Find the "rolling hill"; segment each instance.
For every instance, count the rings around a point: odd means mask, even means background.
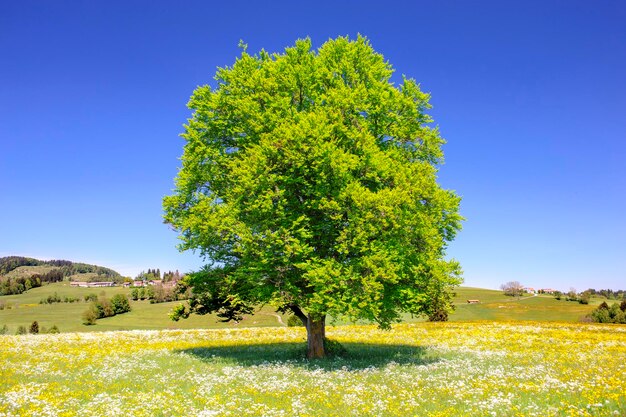
[[[93,288],[83,288],[71,287],[69,282],[65,281],[44,285],[21,294],[0,296],[0,327],[6,324],[10,333],[14,333],[19,325],[28,327],[36,319],[41,326],[48,328],[55,324],[62,332],[73,332],[145,329],[235,328],[239,327],[284,326],[288,317],[278,313],[270,307],[265,307],[252,316],[245,316],[240,324],[219,322],[215,316],[199,316],[193,315],[188,319],[177,322],[171,321],[168,314],[178,302],[151,304],[147,301],[131,301],[131,312],[116,316],[98,320],[95,326],[86,326],[82,324],[81,316],[89,304],[83,301],[85,296],[91,293],[105,296],[109,298],[116,294],[129,294],[129,289],[121,287]],[[576,302],[557,300],[550,296],[525,296],[518,299],[504,296],[501,291],[464,287],[459,287],[454,301],[456,309],[450,316],[451,322],[484,321],[511,321],[578,322],[593,310],[604,299],[592,298],[589,305],[582,305]],[[39,301],[55,293],[61,298],[70,297],[80,298],[81,302],[71,303],[40,304]],[[329,320],[329,324],[343,325],[351,323],[339,319]],[[404,322],[421,322],[424,318],[413,318],[407,315]],[[467,299],[478,299],[480,304],[468,304]]]
[[[51,260],[47,261],[18,256],[0,257],[0,295],[20,294],[33,288],[39,287],[45,283],[59,282],[64,280],[85,281],[113,281],[120,282],[124,279],[117,271],[101,266],[62,260]]]

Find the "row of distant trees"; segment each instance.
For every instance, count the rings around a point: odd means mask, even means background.
[[[167,271],[162,274],[159,268],[154,269],[150,269],[141,272],[137,275],[136,280],[148,281],[153,280],[161,280],[164,282],[177,281],[182,278],[182,274],[178,270],[174,271]]]
[[[605,298],[609,300],[626,300],[626,290],[616,290],[606,289],[596,290],[591,288],[579,293],[573,287],[567,292],[555,291],[551,294],[558,300],[564,299],[568,301],[577,301],[583,304],[588,304],[590,298],[595,296]],[[510,281],[500,286],[506,296],[520,296],[527,292],[525,287],[518,281]],[[543,289],[538,291],[542,293]]]
[[[109,268],[95,265],[74,262],[66,260],[53,260],[45,261],[31,258],[16,256],[0,257],[0,275],[4,275],[21,266],[50,266],[57,267],[61,272],[63,276],[68,276],[80,273],[93,273],[114,280],[122,278],[119,273]]]
[[[131,289],[130,296],[133,301],[142,300],[148,300],[152,303],[160,303],[181,300],[185,300],[189,298],[191,291],[191,289],[180,280],[177,285],[173,286],[160,284],[143,287],[136,287]]]
[[[33,321],[28,329],[23,325],[18,326],[16,333],[17,335],[21,335],[29,333],[30,334],[48,333],[50,334],[61,333],[56,325],[54,325],[49,329],[39,325],[38,321]],[[4,335],[9,333],[9,328],[5,323],[0,329],[0,335]]]
[[[55,269],[42,274],[36,274],[26,277],[19,276],[19,277],[0,277],[0,295],[7,295],[20,294],[33,288],[39,287],[44,284],[62,281],[64,277],[62,271]]]

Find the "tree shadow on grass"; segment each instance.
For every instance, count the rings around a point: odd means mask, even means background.
[[[314,370],[321,369],[328,371],[339,370],[360,370],[368,368],[381,368],[393,363],[400,365],[408,365],[419,366],[437,362],[441,359],[423,346],[358,343],[338,343],[331,340],[329,357],[323,359],[309,360],[305,358],[306,345],[302,343],[277,343],[224,346],[208,346],[179,350],[175,352],[193,356],[209,363],[229,365],[252,366],[290,365]]]

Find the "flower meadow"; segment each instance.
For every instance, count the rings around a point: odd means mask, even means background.
[[[0,416],[626,416],[626,326],[613,325],[479,322],[475,323],[425,323],[396,325],[390,332],[371,326],[339,326],[326,329],[335,356],[314,362],[303,359],[305,332],[303,328],[242,328],[211,330],[130,331],[12,336],[0,336]]]

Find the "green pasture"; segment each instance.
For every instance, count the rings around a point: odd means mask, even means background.
[[[500,322],[420,323],[398,324],[389,332],[370,326],[345,325],[327,328],[327,334],[332,342],[330,358],[310,361],[304,358],[306,334],[303,328],[257,328],[97,332],[13,336],[0,336],[0,416],[218,416],[222,417],[413,416],[435,417],[474,416],[512,417],[623,416],[626,410],[624,359],[626,355],[626,326],[578,323]]]
[[[0,296],[0,303],[5,305],[4,310],[0,310],[0,327],[6,324],[10,333],[14,333],[20,325],[28,328],[33,321],[38,321],[39,325],[48,328],[55,325],[63,332],[105,331],[110,330],[155,329],[226,328],[274,326],[284,326],[288,317],[276,312],[270,307],[264,307],[253,316],[246,316],[241,323],[222,323],[214,316],[192,316],[188,319],[177,322],[171,321],[168,315],[173,306],[180,302],[152,304],[147,301],[131,301],[132,312],[100,320],[93,326],[82,325],[82,314],[87,308],[88,304],[83,301],[85,295],[91,294],[102,295],[109,298],[118,293],[129,295],[130,289],[122,287],[85,288],[70,286],[69,282],[63,282],[32,289],[20,295]],[[589,305],[582,305],[576,302],[560,301],[549,295],[525,296],[518,298],[504,296],[501,291],[466,287],[457,288],[454,303],[456,308],[449,318],[452,322],[485,320],[492,321],[506,321],[517,320],[578,322],[604,300],[593,297]],[[72,303],[39,304],[40,300],[56,292],[61,299],[68,297],[80,298],[82,302]],[[404,321],[411,322],[425,321],[423,318],[413,318],[407,315]],[[331,320],[332,324],[342,325],[351,323],[340,319]],[[468,299],[478,299],[480,304],[467,304]]]
[[[454,301],[455,311],[450,317],[450,321],[473,321],[477,320],[506,321],[514,320],[535,321],[559,321],[574,322],[579,321],[597,307],[604,299],[600,298],[592,298],[587,306],[574,301],[557,300],[551,295],[539,295],[535,296],[527,294],[521,297],[512,297],[503,295],[502,291],[465,287],[462,287],[457,289]],[[466,300],[479,300],[479,304],[469,304]]]
[[[283,326],[288,318],[269,308],[262,308],[256,315],[246,317],[239,323],[221,323],[216,316],[192,316],[188,319],[174,322],[169,318],[168,313],[178,302],[152,304],[147,300],[131,301],[132,311],[125,314],[98,320],[96,325],[86,326],[82,324],[82,314],[89,305],[83,301],[85,295],[92,294],[109,298],[116,294],[130,295],[130,289],[121,287],[83,288],[70,286],[69,281],[41,286],[19,295],[0,296],[0,303],[4,303],[5,309],[0,311],[0,327],[6,324],[9,328],[9,333],[15,333],[20,325],[28,328],[33,321],[38,321],[39,325],[48,328],[55,325],[63,332],[106,331],[112,330],[151,329],[227,328],[246,327]],[[81,298],[81,302],[69,303],[39,304],[40,300],[55,293],[62,299],[69,297]]]

